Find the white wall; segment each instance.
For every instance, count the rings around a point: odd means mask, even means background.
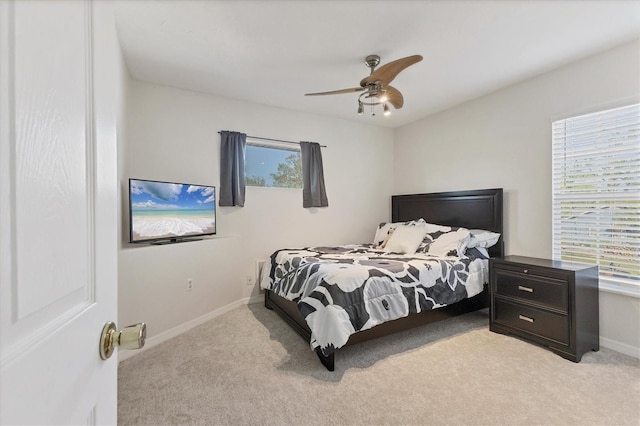
[[[505,243],[507,253],[547,258],[551,256],[551,122],[559,119],[638,102],[640,91],[640,43],[633,42],[585,59],[397,129],[395,133],[394,166],[394,193],[430,192],[501,187],[505,189]],[[638,356],[640,352],[640,299],[601,291],[600,305],[601,344]]]
[[[122,232],[119,259],[119,324],[146,321],[151,338],[251,296],[258,297],[257,288],[245,286],[246,275],[255,273],[255,262],[280,247],[370,241],[376,223],[390,218],[390,194],[501,187],[505,189],[505,236],[507,253],[543,257],[551,256],[550,125],[553,120],[638,101],[640,44],[634,42],[569,65],[403,127],[392,130],[232,100],[135,81],[124,81],[127,97],[124,135],[119,133],[119,173],[122,188],[121,203]],[[128,245],[127,181],[128,177],[219,185],[219,130],[238,130],[252,135],[295,140],[312,140],[327,145],[323,153],[330,208],[303,209],[301,190],[248,187],[245,208],[218,207],[218,237],[202,241],[166,246]],[[601,291],[601,344],[636,356],[640,351],[640,299]],[[185,279],[194,278],[195,288],[190,293],[185,291]]]
[[[122,232],[119,262],[119,324],[127,324],[142,321],[147,323],[150,338],[258,293],[257,286],[248,287],[245,282],[247,274],[255,275],[255,261],[267,258],[276,249],[286,247],[371,241],[378,222],[389,219],[392,184],[393,130],[216,97],[132,80],[128,85],[127,130],[120,163]],[[302,189],[247,187],[245,207],[217,207],[218,236],[201,241],[162,246],[128,245],[127,181],[129,177],[219,186],[220,130],[237,130],[251,135],[289,140],[311,140],[328,146],[322,150],[329,207],[309,209],[302,208]],[[186,278],[194,278],[195,287],[191,292],[186,292]]]

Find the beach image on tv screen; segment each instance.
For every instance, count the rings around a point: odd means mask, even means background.
[[[172,238],[215,233],[216,228],[215,217],[215,187],[189,185],[131,179],[130,184],[132,233],[131,240],[136,241],[155,239]]]

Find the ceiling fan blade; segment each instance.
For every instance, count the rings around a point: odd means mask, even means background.
[[[398,109],[402,108],[404,100],[403,101],[403,96],[398,90],[391,86],[387,86],[385,90],[386,90],[386,93],[389,104],[390,103],[397,109]]]
[[[362,91],[365,89],[362,87],[357,87],[355,88],[351,88],[332,91],[324,92],[313,93],[309,93],[305,94],[305,96],[309,96],[328,95],[341,94],[348,93],[352,93]]]
[[[411,65],[421,61],[423,58],[420,54],[407,57],[396,60],[384,65],[377,69],[369,76],[361,80],[360,84],[363,88],[368,84],[380,81],[383,86],[387,85],[403,70]]]

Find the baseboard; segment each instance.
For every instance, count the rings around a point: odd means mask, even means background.
[[[186,322],[178,326],[152,337],[147,340],[143,349],[134,351],[129,351],[123,350],[118,352],[118,360],[121,362],[155,346],[181,334],[199,325],[211,320],[243,305],[255,304],[264,302],[264,296],[260,294],[245,298],[239,300],[194,319]],[[601,346],[632,357],[640,359],[640,348],[600,336],[600,343]]]
[[[607,348],[635,358],[640,358],[640,348],[613,340],[600,336],[600,345]]]
[[[259,295],[241,299],[196,318],[186,322],[180,325],[161,333],[146,340],[144,348],[135,351],[119,350],[118,355],[118,362],[121,362],[145,351],[153,347],[179,335],[195,327],[222,315],[241,306],[251,304],[259,303],[264,301],[264,296]]]
[[[246,304],[253,304],[260,303],[264,303],[264,293],[261,294],[252,296],[248,298],[242,299],[244,300]]]

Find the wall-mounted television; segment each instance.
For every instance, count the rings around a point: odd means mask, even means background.
[[[192,241],[200,237],[216,234],[216,194],[214,186],[209,186],[137,179],[129,179],[129,203],[130,243],[148,243],[161,244],[188,241]]]

